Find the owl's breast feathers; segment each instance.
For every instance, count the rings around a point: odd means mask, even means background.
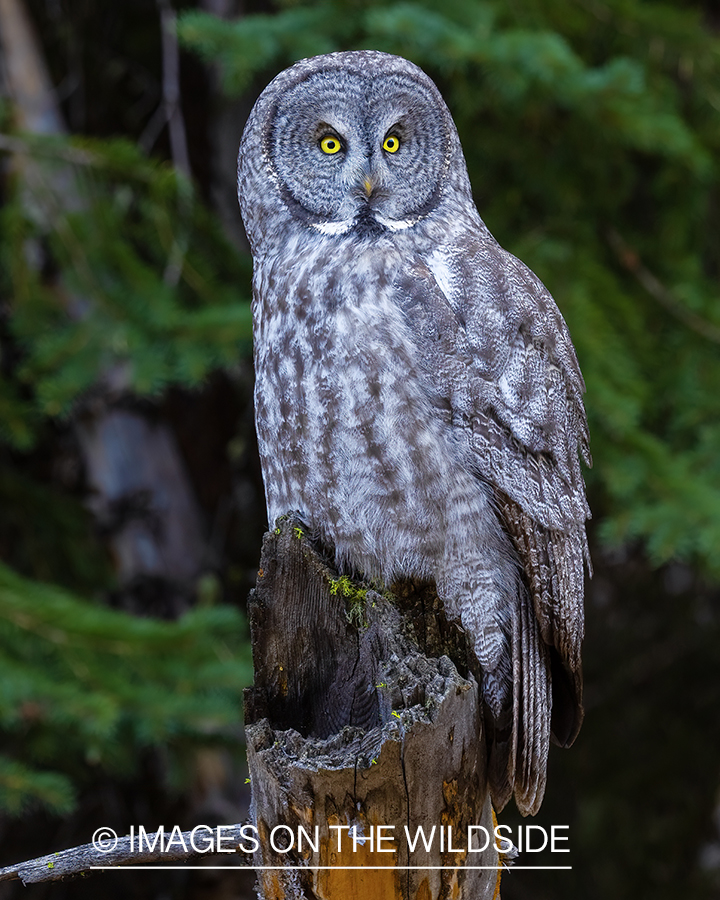
[[[335,548],[337,556],[368,575],[389,579],[403,572],[431,576],[429,557],[439,554],[444,540],[440,510],[457,461],[448,442],[447,423],[437,412],[438,395],[425,379],[417,345],[402,309],[396,302],[396,277],[404,265],[403,255],[390,244],[380,250],[376,244],[343,237],[329,240],[302,255],[290,271],[275,259],[255,260],[255,323],[256,420],[263,462],[270,519],[295,508],[304,513]]]

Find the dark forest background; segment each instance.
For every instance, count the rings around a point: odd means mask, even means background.
[[[549,787],[538,824],[570,824],[572,872],[516,873],[503,881],[503,898],[720,898],[720,18],[712,3],[629,0],[377,0],[203,0],[197,4],[167,0],[0,0],[0,866],[91,840],[93,829],[241,821],[247,812],[241,718],[242,689],[251,677],[242,607],[256,573],[265,514],[253,429],[249,259],[235,200],[235,155],[242,127],[257,94],[278,71],[299,57],[367,46],[408,56],[436,79],[456,120],[480,213],[499,241],[536,271],[553,293],[570,327],[585,378],[595,467],[586,473],[594,517],[589,528],[596,574],[587,589],[586,722],[574,748],[551,753]],[[248,879],[208,873],[123,873],[47,887],[0,886],[0,897],[249,898]],[[517,824],[509,808],[500,821]]]

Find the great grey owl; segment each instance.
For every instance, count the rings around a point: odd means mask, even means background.
[[[496,808],[502,808],[513,793],[523,814],[537,812],[544,793],[549,740],[569,746],[582,721],[583,561],[588,559],[584,524],[589,515],[577,450],[589,462],[587,425],[582,400],[584,384],[567,328],[551,296],[537,277],[496,243],[476,211],[457,130],[437,87],[417,66],[403,59],[376,51],[340,52],[301,61],[277,76],[258,99],[245,128],[239,155],[238,184],[241,210],[254,259],[253,291],[256,422],[270,522],[295,510],[334,552],[338,567],[387,584],[408,576],[434,581],[444,606],[472,637],[484,707],[490,788]]]

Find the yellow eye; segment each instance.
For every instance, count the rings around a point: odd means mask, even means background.
[[[328,135],[320,140],[320,147],[325,154],[332,155],[338,153],[341,149],[341,141],[336,137]]]
[[[386,137],[383,145],[383,149],[390,153],[394,153],[397,152],[400,146],[400,140],[396,135],[392,134]]]

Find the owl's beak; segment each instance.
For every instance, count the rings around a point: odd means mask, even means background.
[[[359,164],[353,173],[354,187],[354,192],[356,197],[366,204],[370,202],[373,197],[377,198],[378,192],[381,191],[383,182],[382,172],[378,170],[377,161],[373,159],[372,155],[368,155],[367,157],[359,161]]]
[[[358,174],[358,185],[361,189],[366,199],[370,199],[374,191],[378,186],[378,179],[374,170],[372,160],[368,158],[364,162]]]

